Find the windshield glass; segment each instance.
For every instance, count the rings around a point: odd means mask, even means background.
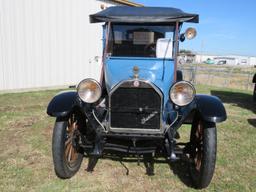
[[[144,25],[138,24],[140,25],[120,24],[113,24],[110,31],[109,35],[108,54],[112,56],[135,57],[156,57],[156,48],[157,40],[162,38],[169,39],[173,39],[174,31],[175,27],[170,25]]]

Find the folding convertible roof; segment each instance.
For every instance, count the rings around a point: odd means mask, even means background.
[[[189,22],[198,23],[199,21],[199,15],[195,14],[186,13],[179,9],[174,8],[158,7],[138,7],[118,6],[114,6],[116,7],[111,7],[92,15],[90,15],[90,22],[92,23],[103,22],[107,22],[130,23],[167,23],[179,21],[180,22]]]

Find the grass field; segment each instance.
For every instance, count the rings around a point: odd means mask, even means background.
[[[122,165],[118,162],[105,159],[100,160],[92,174],[85,171],[87,160],[85,159],[79,172],[71,180],[61,180],[56,177],[53,168],[51,153],[51,141],[52,127],[55,120],[47,116],[45,112],[47,104],[57,91],[43,91],[39,92],[8,94],[4,94],[0,95],[0,192],[20,191],[40,191],[44,192],[49,191],[114,191],[118,192],[151,191],[157,192],[168,191],[196,191],[189,187],[187,168],[182,162],[170,167],[166,164],[155,163],[155,176],[147,176],[145,168],[142,163],[139,167],[136,163],[124,163],[130,169],[130,173],[127,177],[125,170]],[[224,101],[228,116],[228,121],[218,125],[218,158],[214,177],[211,184],[205,191],[256,191],[256,149],[256,107],[253,103],[251,93],[234,90],[230,90],[211,87],[199,86],[196,92],[217,95]],[[187,126],[181,129],[181,136],[187,137],[189,130]]]

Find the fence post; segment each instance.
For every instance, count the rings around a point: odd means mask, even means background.
[[[192,67],[192,80],[193,84],[196,84],[196,67]]]

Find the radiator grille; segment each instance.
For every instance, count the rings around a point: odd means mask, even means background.
[[[147,84],[147,85],[141,83],[141,87],[133,87],[132,84],[130,86],[126,84],[126,85],[118,87],[111,95],[111,107],[110,118],[111,128],[129,129],[160,130],[161,112],[161,98],[158,92],[153,88]]]

